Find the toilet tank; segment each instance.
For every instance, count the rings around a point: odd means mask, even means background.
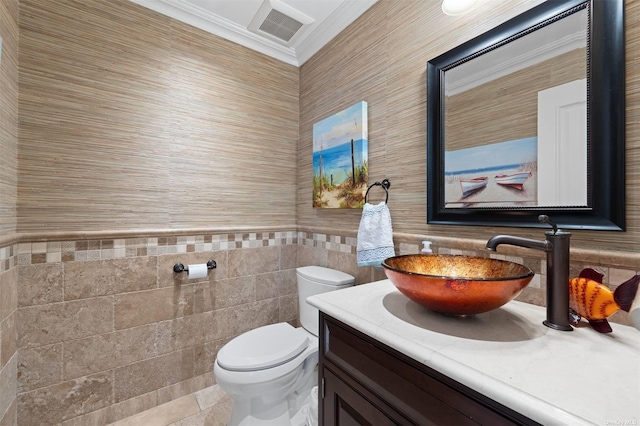
[[[355,283],[355,277],[340,271],[328,268],[316,266],[306,266],[297,268],[297,283],[299,307],[299,317],[301,325],[309,332],[318,337],[319,329],[319,314],[318,309],[306,303],[306,299],[311,296],[344,288],[353,286]]]

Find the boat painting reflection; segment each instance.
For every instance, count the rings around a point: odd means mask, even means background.
[[[507,175],[495,175],[495,182],[499,185],[501,185],[517,189],[518,190],[523,190],[523,186],[527,179],[531,176],[531,172],[521,172]]]
[[[445,204],[447,208],[464,207],[485,207],[534,206],[537,202],[537,137],[530,137],[521,139],[445,152]]]
[[[462,191],[462,196],[466,197],[486,187],[488,180],[488,176],[482,176],[474,178],[466,179],[460,179],[460,183]]]

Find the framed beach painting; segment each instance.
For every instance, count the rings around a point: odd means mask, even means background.
[[[364,207],[368,176],[368,141],[367,118],[367,102],[361,101],[313,125],[313,208],[360,208]]]
[[[445,151],[445,207],[512,207],[535,206],[537,202],[537,179],[538,159],[537,136],[496,143],[451,151]]]

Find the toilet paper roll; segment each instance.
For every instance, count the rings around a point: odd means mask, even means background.
[[[188,265],[188,278],[190,279],[203,278],[207,276],[208,270],[207,265],[205,264],[195,264],[193,265]]]

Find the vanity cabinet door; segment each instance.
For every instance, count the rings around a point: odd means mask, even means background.
[[[354,382],[346,383],[350,380],[343,380],[337,376],[329,369],[325,368],[322,373],[324,377],[324,406],[322,425],[346,426],[373,425],[377,426],[413,424],[381,400],[361,386]]]
[[[324,398],[320,398],[320,424],[324,426],[341,425],[443,425],[489,425],[493,426],[508,425],[536,425],[537,423],[513,411],[391,348],[332,318],[320,313],[320,354],[319,383],[324,383]]]

